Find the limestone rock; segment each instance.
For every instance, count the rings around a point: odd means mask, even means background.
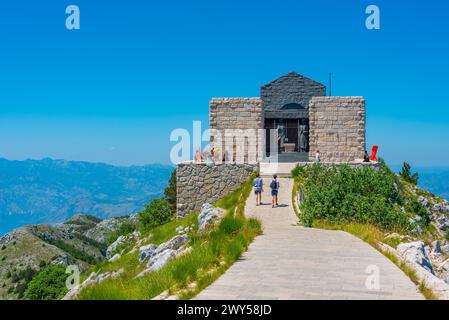
[[[439,277],[447,283],[449,284],[449,259],[448,259],[442,263],[438,268],[437,271],[439,275]]]
[[[141,277],[151,272],[156,271],[160,269],[168,262],[172,259],[188,252],[185,246],[189,239],[189,234],[181,234],[175,236],[168,241],[157,246],[153,244],[148,245],[140,248],[141,252],[141,262],[150,259],[145,270],[136,277]]]
[[[449,204],[447,202],[443,202],[441,203],[435,204],[433,208],[433,211],[437,211],[437,212],[449,214]]]
[[[424,243],[425,242],[419,241],[415,242],[407,243],[402,243],[397,246],[397,250],[400,255],[407,261],[418,264],[420,266],[425,269],[432,274],[434,274],[433,268],[431,264],[430,259],[426,251]]]
[[[432,251],[432,253],[440,254],[442,253],[440,243],[438,240],[436,240],[431,243]]]
[[[122,256],[118,253],[116,254],[111,258],[107,261],[111,262],[114,262],[120,259],[121,257]]]
[[[73,264],[73,260],[72,259],[69,255],[65,254],[65,255],[56,258],[50,263],[53,265],[68,265]]]
[[[183,226],[180,226],[176,228],[176,232],[179,234],[181,234],[185,233],[185,230]]]
[[[186,244],[189,239],[189,235],[185,234],[181,235],[178,235],[174,237],[168,241],[159,245],[157,249],[155,250],[154,255],[157,255],[162,252],[168,249],[177,250],[183,246],[185,244]]]
[[[429,203],[427,199],[423,196],[419,196],[418,198],[418,202],[421,204],[427,209],[429,208]]]
[[[219,209],[215,207],[208,203],[205,203],[202,207],[201,211],[198,217],[198,228],[199,232],[203,232],[205,230],[210,226],[217,220],[220,219],[220,213]]]
[[[441,250],[443,254],[444,252],[444,254],[449,255],[449,244],[445,244],[441,246]]]
[[[436,276],[430,261],[427,251],[423,242],[421,241],[416,241],[418,242],[406,243],[398,245],[397,252],[402,259],[406,262],[409,267],[413,268],[418,278],[421,281],[441,299],[449,300],[449,285],[442,279]]]
[[[152,271],[156,271],[162,268],[165,264],[176,256],[176,251],[172,249],[167,249],[152,257],[148,265],[147,266],[147,270],[151,272]]]
[[[117,248],[120,245],[125,242],[126,238],[125,236],[119,236],[116,241],[111,244],[107,249],[106,254],[107,257],[111,257],[112,252],[114,252]]]
[[[436,216],[435,223],[437,227],[437,228],[443,231],[449,230],[449,219],[448,217],[444,215],[441,215],[437,217]]]
[[[441,232],[445,232],[445,231],[449,230],[449,204],[446,202],[436,203],[432,208],[432,213],[434,224]]]
[[[176,251],[172,249],[167,249],[157,254],[152,256],[147,266],[147,267],[148,268],[136,276],[138,277],[142,277],[146,275],[151,272],[159,270],[168,262],[175,257],[176,257]]]
[[[158,248],[158,246],[154,244],[150,244],[145,246],[140,247],[140,262],[144,262],[144,261],[152,256],[157,248]]]
[[[189,235],[185,234],[180,234],[182,235],[177,235],[172,238],[168,241],[159,245],[151,244],[144,246],[140,248],[140,261],[143,262],[148,259],[158,255],[164,251],[170,249],[175,251],[179,249],[187,243],[189,239]]]
[[[81,290],[91,285],[97,285],[103,282],[107,279],[109,278],[113,278],[117,277],[125,272],[125,269],[122,268],[118,270],[113,272],[106,272],[102,274],[100,274],[100,270],[96,272],[92,272],[86,280],[82,283],[74,288],[73,288],[66,294],[62,300],[70,300],[75,299],[77,295],[81,292]]]

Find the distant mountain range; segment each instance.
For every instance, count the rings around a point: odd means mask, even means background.
[[[175,168],[165,165],[156,165],[120,167],[99,163],[47,159],[37,160],[13,161],[0,158],[0,235],[20,226],[38,223],[55,223],[65,221],[77,214],[88,214],[103,218],[122,215],[128,215],[141,210],[148,201],[162,195],[171,173]]]

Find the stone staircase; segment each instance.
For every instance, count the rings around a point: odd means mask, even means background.
[[[261,177],[271,177],[275,174],[279,177],[283,178],[286,177],[290,177],[291,175],[291,171],[296,167],[297,163],[298,162],[286,163],[276,163],[264,162],[260,162],[259,167],[260,165],[260,173]]]
[[[290,163],[305,162],[307,162],[309,156],[307,152],[288,152],[284,153],[281,153],[277,154],[277,158],[273,156],[267,157],[262,161],[267,162]]]
[[[262,177],[271,177],[275,174],[279,177],[291,177],[291,171],[295,168],[298,163],[304,163],[308,161],[308,153],[304,152],[290,152],[288,153],[280,153],[275,157],[273,156],[264,158],[260,163],[260,173]]]

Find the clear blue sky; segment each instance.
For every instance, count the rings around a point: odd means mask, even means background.
[[[169,133],[176,128],[191,128],[192,120],[201,120],[207,125],[209,98],[214,97],[259,96],[259,86],[289,71],[296,71],[324,83],[333,71],[333,95],[364,95],[367,100],[367,136],[369,145],[379,144],[381,154],[391,165],[407,160],[416,165],[449,165],[449,101],[447,96],[449,85],[449,2],[445,0],[411,1],[287,1],[241,0],[169,1],[15,0],[0,2],[0,157],[18,159],[47,157],[104,162],[123,165],[169,161]],[[81,30],[71,32],[65,28],[65,7],[70,4],[77,4],[81,11]],[[375,31],[365,29],[365,7],[374,3],[381,8],[381,30]]]

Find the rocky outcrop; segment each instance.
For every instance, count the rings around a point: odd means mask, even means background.
[[[111,234],[119,229],[123,222],[125,222],[125,219],[121,218],[110,218],[112,219],[107,219],[102,221],[97,224],[92,228],[88,230],[85,234],[87,237],[92,239],[100,243],[104,243],[106,242],[107,236]]]
[[[204,203],[202,207],[200,213],[198,217],[198,230],[199,232],[203,232],[207,229],[215,222],[220,219],[221,219],[221,214],[220,209],[217,208],[208,203]]]
[[[424,269],[428,272],[434,275],[434,271],[427,252],[425,248],[424,242],[420,241],[415,242],[407,243],[402,243],[398,245],[397,250],[400,255],[407,261],[411,262],[418,265],[419,267]]]
[[[82,290],[83,289],[91,285],[97,285],[105,281],[106,279],[111,278],[115,278],[119,276],[124,273],[125,270],[122,268],[116,271],[112,272],[110,272],[100,273],[101,270],[100,270],[96,272],[92,272],[86,280],[77,286],[73,288],[66,294],[62,300],[72,300],[76,298]]]
[[[150,244],[145,246],[140,247],[140,261],[141,263],[150,258],[154,253],[158,246],[154,244]]]
[[[118,253],[117,253],[107,261],[112,262],[118,261],[121,257],[122,256]]]
[[[446,202],[440,202],[442,203],[438,203],[433,206],[431,211],[435,226],[442,232],[445,232],[449,230],[449,204]]]
[[[396,251],[397,255],[410,267],[415,271],[417,277],[422,282],[441,299],[449,300],[449,284],[447,283],[436,275],[431,260],[430,255],[434,254],[429,247],[426,247],[423,241],[418,241],[416,242],[399,244]]]
[[[181,226],[177,227],[176,230],[178,234],[190,233],[194,228],[195,226],[193,223],[192,225],[187,227]]]
[[[119,236],[116,241],[111,244],[107,249],[106,253],[106,257],[109,258],[113,255],[119,246],[125,243],[130,244],[141,236],[140,232],[136,231],[134,231],[134,232],[126,236]]]
[[[149,259],[145,270],[140,273],[137,277],[141,277],[146,275],[151,272],[156,271],[160,269],[167,263],[174,258],[180,255],[181,252],[184,252],[185,246],[189,239],[189,234],[181,234],[175,236],[168,241],[163,243],[158,246],[151,244],[140,248],[140,257],[141,263]]]

